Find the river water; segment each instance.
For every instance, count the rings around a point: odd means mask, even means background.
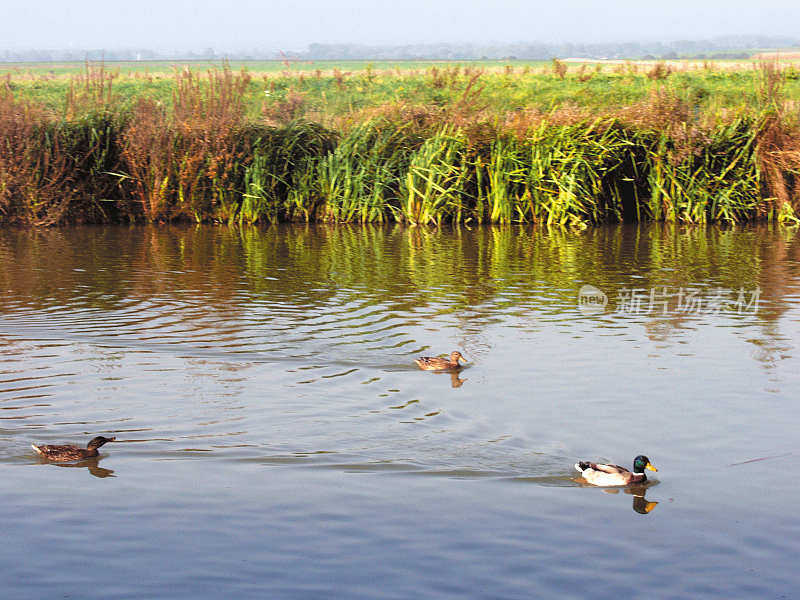
[[[80,227],[40,231],[0,230],[0,532],[0,584],[8,598],[534,598],[794,598],[800,596],[800,520],[794,507],[800,424],[800,241],[795,230],[761,227],[735,229],[613,226],[575,232],[512,228],[447,229],[302,226],[241,228],[197,227]],[[581,458],[630,465],[636,454],[646,454],[658,468],[645,487],[602,489],[584,485],[572,465]],[[94,461],[62,465],[45,463],[30,449],[30,443],[85,443],[95,435],[117,436]],[[470,362],[459,374],[422,372],[412,359],[459,349]]]

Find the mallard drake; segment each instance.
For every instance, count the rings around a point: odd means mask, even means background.
[[[646,481],[645,469],[658,471],[651,463],[648,457],[640,455],[633,460],[633,472],[630,471],[623,467],[617,465],[603,464],[582,461],[575,464],[575,468],[581,472],[583,478],[588,482],[594,485],[601,486],[622,486],[634,483],[642,483]]]
[[[98,448],[109,442],[115,441],[116,437],[107,438],[102,436],[98,436],[89,441],[86,450],[73,445],[44,445],[38,446],[32,444],[32,448],[39,454],[49,460],[57,462],[64,462],[80,460],[98,456]]]
[[[437,357],[419,357],[414,361],[422,370],[446,370],[459,369],[461,366],[459,361],[467,362],[459,351],[452,351],[449,358]]]

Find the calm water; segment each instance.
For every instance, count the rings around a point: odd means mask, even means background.
[[[397,228],[285,227],[264,229],[90,227],[36,232],[0,231],[0,532],[0,585],[9,598],[414,598],[645,598],[795,598],[800,596],[800,519],[795,508],[800,421],[800,238],[793,230],[611,227],[574,233],[509,228],[445,231]],[[629,465],[637,453],[646,453],[660,470],[647,488],[603,490],[580,485],[572,466],[577,459],[603,459]],[[84,442],[99,433],[118,437],[94,463],[64,466],[40,463],[29,444]],[[461,350],[471,363],[458,375],[422,372],[413,367],[414,356]],[[578,293],[585,284],[599,289],[593,296],[579,307]]]

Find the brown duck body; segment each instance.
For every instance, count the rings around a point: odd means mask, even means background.
[[[588,483],[599,486],[623,486],[631,484],[643,483],[647,481],[647,477],[644,472],[645,469],[657,471],[646,456],[640,455],[634,459],[634,468],[633,472],[621,466],[583,461],[575,464],[576,470],[580,471],[582,476]]]
[[[58,462],[69,462],[99,456],[98,448],[108,442],[114,441],[115,437],[109,438],[98,436],[90,441],[86,449],[71,445],[32,445],[32,447],[38,454],[51,461]]]
[[[422,357],[415,359],[415,363],[423,370],[451,370],[461,368],[460,360],[466,362],[461,353],[457,351],[452,351],[449,358],[437,357]]]

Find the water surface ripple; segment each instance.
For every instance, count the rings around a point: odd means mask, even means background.
[[[794,230],[614,226],[577,233],[516,228],[441,229],[317,225],[235,229],[207,227],[78,227],[54,231],[0,231],[0,463],[4,492],[3,586],[12,597],[286,597],[440,598],[641,597],[792,597],[800,582],[794,566],[800,522],[791,509],[797,488],[788,473],[797,454],[798,324],[800,320],[800,248]],[[581,457],[629,464],[637,453],[647,453],[660,470],[648,487],[608,491],[582,486],[571,465]],[[117,436],[98,459],[75,465],[43,464],[30,449],[30,443],[84,442],[99,433]],[[413,357],[459,349],[471,361],[459,374],[417,371]],[[604,294],[605,305],[578,304],[586,285]]]

